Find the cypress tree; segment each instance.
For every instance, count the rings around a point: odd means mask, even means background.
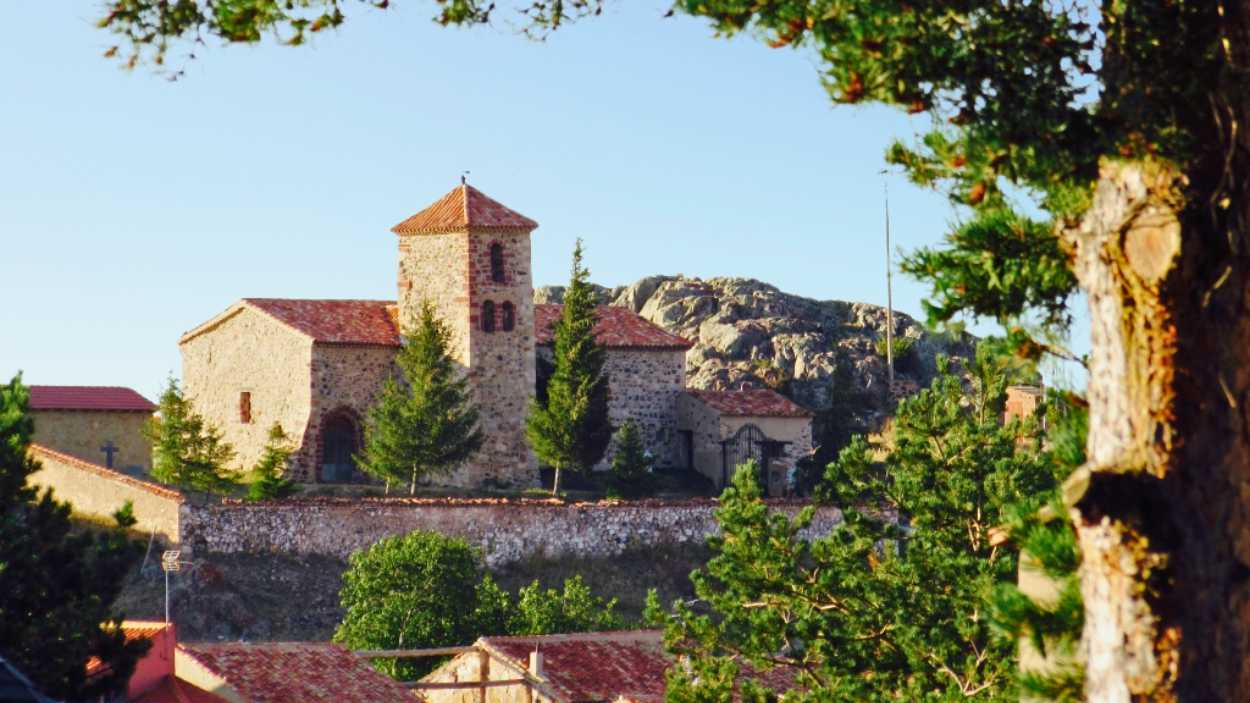
[[[145,434],[153,444],[153,463],[152,476],[161,482],[195,490],[214,492],[228,492],[237,485],[237,476],[225,467],[235,456],[235,449],[224,440],[220,431],[194,410],[189,399],[182,392],[176,379],[170,377],[159,401],[158,414],[151,419],[145,428]]]
[[[124,689],[135,663],[147,648],[146,641],[126,642],[111,606],[140,550],[120,529],[99,531],[76,529],[71,521],[71,506],[55,500],[51,490],[39,491],[26,480],[41,467],[27,452],[34,423],[28,411],[29,392],[18,376],[0,388],[0,652],[31,678],[42,691],[59,699],[89,700]],[[106,664],[110,673],[100,679],[86,680],[85,664],[92,655]],[[127,509],[118,510],[119,523],[127,519]]]
[[[652,459],[647,453],[639,427],[630,419],[624,423],[615,435],[616,451],[612,460],[612,479],[616,488],[622,495],[635,496],[644,493],[650,488],[651,480],[650,474]]]
[[[554,370],[547,385],[546,402],[533,401],[526,425],[526,435],[538,458],[555,469],[552,495],[558,495],[561,470],[580,472],[588,470],[602,458],[610,440],[612,429],[608,416],[609,378],[603,371],[607,352],[595,340],[597,297],[589,283],[589,272],[582,264],[582,244],[580,238],[574,249],[570,282],[565,293],[562,314],[554,326]]]
[[[254,501],[270,500],[288,495],[295,491],[295,482],[283,475],[289,458],[293,450],[289,438],[279,423],[275,422],[269,431],[268,440],[261,457],[252,472],[253,479],[248,488],[248,499]]]
[[[411,336],[406,336],[395,361],[402,381],[393,376],[386,381],[382,393],[367,417],[363,454],[357,460],[362,470],[387,481],[408,481],[411,495],[419,479],[435,475],[445,475],[474,454],[484,441],[478,425],[479,413],[469,396],[467,380],[460,375],[449,352],[450,332],[444,323],[438,319],[431,304],[422,304],[417,328]]]

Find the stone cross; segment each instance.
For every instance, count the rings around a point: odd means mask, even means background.
[[[107,468],[113,468],[114,460],[114,456],[120,449],[114,444],[112,440],[107,440],[104,445],[100,447],[100,450],[106,454],[106,464]]]

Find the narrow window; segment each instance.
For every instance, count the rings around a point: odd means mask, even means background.
[[[503,332],[511,332],[514,328],[515,322],[514,307],[511,302],[503,302],[501,308],[501,324]]]
[[[239,408],[240,422],[246,424],[250,424],[252,420],[251,392],[247,391],[240,392],[239,403]]]
[[[490,257],[491,277],[493,282],[498,283],[505,283],[503,247],[498,243],[493,243],[490,247]]]
[[[495,331],[495,306],[494,302],[489,300],[482,303],[481,310],[481,328],[483,332],[491,333]]]

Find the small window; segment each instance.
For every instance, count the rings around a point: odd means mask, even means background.
[[[490,247],[490,256],[491,278],[494,283],[505,283],[504,261],[503,246],[498,243],[493,243]]]
[[[514,307],[511,302],[504,302],[501,306],[501,327],[504,332],[509,332],[513,330],[515,325],[515,316]]]
[[[481,310],[481,328],[483,332],[492,333],[495,331],[495,306],[494,302],[489,300],[482,303]]]
[[[239,403],[239,408],[240,422],[246,424],[252,423],[252,416],[251,393],[247,391],[240,392]]]

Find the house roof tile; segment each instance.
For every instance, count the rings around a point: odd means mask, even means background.
[[[30,409],[35,410],[73,410],[154,412],[157,406],[132,389],[121,387],[31,385],[30,390]]]
[[[412,703],[414,696],[393,680],[373,669],[366,660],[337,645],[329,643],[198,643],[178,645],[181,650],[224,681],[245,699],[257,703]]]
[[[303,299],[247,298],[241,302],[261,311],[319,343],[399,346],[399,333],[396,318],[396,304],[392,301],[364,300],[325,300]]]
[[[705,390],[687,389],[685,392],[725,416],[738,417],[811,417],[813,413],[776,392],[766,389],[718,390]]]
[[[672,334],[625,308],[617,306],[602,305],[597,307],[598,321],[595,329],[596,339],[601,345],[611,348],[656,349],[689,349],[692,345],[688,340]],[[535,304],[534,310],[536,345],[545,346],[554,344],[553,326],[562,314],[563,306],[558,304]]]
[[[461,184],[429,206],[394,226],[391,231],[397,234],[434,234],[447,232],[471,230],[480,231],[527,231],[538,227],[537,222],[516,212],[487,196],[472,186]]]
[[[655,630],[533,636],[485,637],[478,642],[486,648],[515,661],[520,666],[527,665],[530,652],[538,648],[543,658],[542,675],[563,703],[585,703],[616,700],[620,698],[641,703],[658,703],[664,700],[665,682],[664,673],[671,662],[663,652],[661,632]]]
[[[541,679],[557,703],[660,703],[665,700],[665,672],[673,663],[672,657],[664,652],[661,630],[634,630],[628,631],[577,633],[556,635],[483,637],[475,644],[495,656],[506,658],[518,669],[528,669],[530,653],[537,649],[542,655]],[[795,671],[779,667],[762,672],[744,664],[743,675],[773,691],[783,692],[796,686]]]

